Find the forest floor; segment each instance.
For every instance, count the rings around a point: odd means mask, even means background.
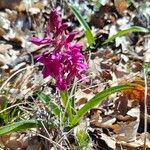
[[[65,0],[33,0],[1,0],[0,3],[0,96],[0,149],[9,150],[106,150],[127,150],[150,149],[150,79],[149,75],[150,71],[150,33],[150,2],[141,0]],[[82,52],[87,69],[84,73],[85,80],[81,82],[75,78],[67,88],[71,98],[74,97],[75,102],[75,106],[72,111],[74,114],[84,107],[95,96],[103,91],[107,96],[100,95],[98,104],[96,106],[96,99],[94,99],[89,110],[83,115],[75,126],[70,129],[65,128],[67,123],[62,124],[59,122],[67,118],[65,114],[62,120],[53,114],[58,113],[52,108],[53,112],[49,109],[50,101],[47,97],[42,99],[37,93],[42,91],[46,96],[51,97],[52,101],[63,110],[63,105],[60,101],[61,97],[55,83],[54,77],[43,78],[42,74],[43,64],[36,61],[36,56],[54,47],[45,45],[36,45],[31,42],[31,37],[44,37],[45,31],[44,31],[50,12],[55,8],[59,13],[63,23],[68,23],[67,34],[76,31],[75,41],[79,44],[83,45]],[[94,42],[89,43],[88,37],[85,33],[85,27],[72,12],[68,4],[75,8],[90,28],[89,29],[94,38]],[[120,85],[127,85],[134,85],[134,88],[113,92],[111,87],[119,88]],[[35,126],[35,121],[40,122],[40,125]],[[57,125],[53,128],[49,123]],[[100,97],[105,97],[101,101]],[[68,108],[65,107],[66,114]],[[106,93],[109,88],[110,92]]]

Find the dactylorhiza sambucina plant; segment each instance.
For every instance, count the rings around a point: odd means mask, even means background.
[[[80,52],[82,48],[82,45],[77,44],[74,40],[74,38],[77,33],[76,32],[68,33],[68,35],[66,30],[68,26],[66,23],[62,23],[60,16],[56,10],[52,10],[50,14],[49,19],[46,25],[45,32],[45,37],[43,38],[34,37],[30,39],[31,42],[37,45],[48,45],[52,48],[51,49],[44,52],[43,54],[36,56],[36,60],[44,65],[42,73],[44,78],[50,76],[54,78],[56,83],[55,84],[57,88],[60,92],[62,103],[62,104],[65,108],[70,118],[72,118],[72,111],[70,105],[68,101],[67,92],[67,88],[75,77],[79,78],[80,80],[83,76],[82,77],[82,72],[86,70],[87,68],[86,64],[84,62],[84,57],[82,53]]]
[[[44,65],[42,73],[44,78],[50,76],[54,78],[56,83],[55,85],[60,92],[61,100],[61,102],[64,108],[64,111],[60,111],[62,110],[47,96],[42,92],[38,92],[38,97],[43,101],[58,118],[62,121],[61,124],[71,128],[77,124],[82,116],[86,114],[90,109],[97,105],[105,98],[111,94],[118,91],[132,87],[128,85],[123,85],[110,88],[99,93],[95,96],[89,101],[80,109],[77,111],[75,110],[74,105],[71,100],[68,99],[68,90],[67,92],[68,87],[74,78],[76,77],[80,80],[83,76],[82,72],[86,71],[87,67],[87,66],[84,62],[84,57],[82,53],[80,52],[82,48],[82,45],[77,44],[74,40],[75,34],[76,36],[77,32],[67,33],[67,29],[68,25],[66,23],[62,23],[61,19],[57,11],[56,10],[52,10],[48,21],[46,25],[45,32],[45,37],[43,38],[34,37],[30,39],[31,42],[37,45],[50,45],[51,49],[44,52],[43,54],[36,56],[36,60]]]

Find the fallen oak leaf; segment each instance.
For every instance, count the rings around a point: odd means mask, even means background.
[[[127,7],[127,0],[114,0],[115,7],[119,14],[123,15],[123,14]]]
[[[132,83],[134,86],[135,87],[131,89],[127,89],[120,92],[124,95],[130,100],[138,101],[143,108],[144,104],[144,92],[145,88],[144,87],[143,82],[144,81],[140,80],[135,81],[137,80],[133,81]],[[150,113],[150,87],[148,87],[147,97],[147,101],[148,113]]]

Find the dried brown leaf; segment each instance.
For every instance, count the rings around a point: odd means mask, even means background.
[[[115,5],[116,9],[117,10],[119,14],[123,15],[123,14],[127,7],[127,0],[114,0]]]

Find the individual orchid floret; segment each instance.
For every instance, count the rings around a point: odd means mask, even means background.
[[[65,67],[65,72],[68,72],[68,74],[66,78],[68,84],[74,77],[81,78],[82,78],[81,73],[87,69],[87,66],[83,63],[84,57],[81,53],[80,51],[82,47],[83,46],[75,44],[73,45],[69,45],[67,50],[64,52],[63,56]]]
[[[31,42],[37,45],[45,45],[54,44],[55,42],[55,41],[49,38],[41,38],[33,37],[30,39],[30,43]]]
[[[56,29],[60,28],[60,27],[62,23],[61,19],[57,11],[56,10],[52,10],[50,14],[49,19],[47,23],[46,32],[50,32],[55,33]]]
[[[55,38],[61,33],[66,30],[66,28],[69,26],[65,23],[62,23],[62,21],[60,17],[60,16],[56,10],[52,10],[50,14],[50,16],[46,26],[46,35],[51,36],[53,36],[50,38]]]

